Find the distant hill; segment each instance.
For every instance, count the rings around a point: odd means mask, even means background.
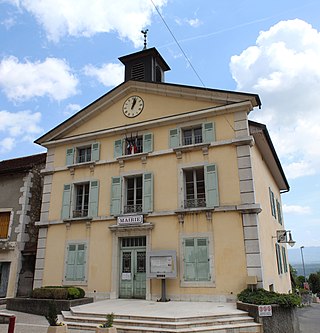
[[[306,264],[320,264],[320,246],[318,247],[304,247],[302,251],[303,251],[303,256],[305,265]],[[300,248],[288,248],[288,252],[289,262],[291,265],[302,264],[302,261],[301,252]]]

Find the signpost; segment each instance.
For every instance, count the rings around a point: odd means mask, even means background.
[[[172,250],[164,250],[162,251],[150,251],[147,255],[147,265],[146,274],[148,278],[162,279],[161,285],[162,285],[161,297],[160,302],[164,302],[168,301],[166,298],[166,278],[177,278],[176,261],[176,251]]]

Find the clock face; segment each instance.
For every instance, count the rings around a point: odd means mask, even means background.
[[[123,111],[124,115],[130,118],[132,118],[138,116],[142,111],[144,106],[144,102],[142,98],[138,96],[131,96],[124,102],[123,107]]]

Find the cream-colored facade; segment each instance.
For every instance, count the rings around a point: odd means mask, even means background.
[[[176,277],[166,280],[167,297],[176,300],[232,300],[243,289],[247,287],[248,277],[257,277],[257,286],[281,292],[289,292],[291,288],[287,259],[286,244],[277,244],[276,230],[285,230],[281,215],[281,193],[289,188],[265,126],[248,121],[248,114],[261,104],[258,95],[170,84],[155,80],[150,82],[125,79],[126,81],[36,141],[47,148],[47,163],[44,172],[44,188],[34,287],[45,285],[78,285],[97,298],[133,298],[158,299],[161,295],[161,279],[149,278],[146,258],[154,251],[176,251],[176,262],[167,262],[169,268],[175,265]],[[153,60],[159,60],[159,55],[148,50],[137,53],[137,58],[146,51]]]

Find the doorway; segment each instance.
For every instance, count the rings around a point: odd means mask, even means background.
[[[142,237],[138,237],[120,238],[120,283],[119,298],[127,298],[146,299],[146,237],[144,236]]]

